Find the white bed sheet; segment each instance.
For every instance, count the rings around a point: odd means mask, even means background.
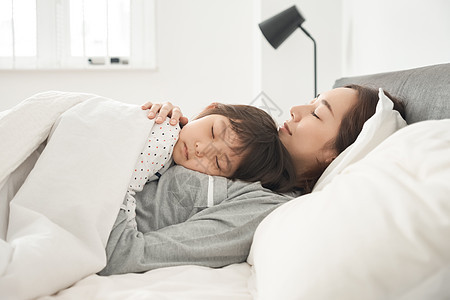
[[[158,269],[140,274],[131,274],[115,275],[106,277],[95,275],[88,276],[71,287],[51,296],[42,297],[38,300],[52,300],[99,299],[118,300],[135,299],[194,300],[248,300],[253,299],[248,287],[248,279],[251,273],[250,265],[246,263],[240,263],[217,269],[198,266],[181,266]]]

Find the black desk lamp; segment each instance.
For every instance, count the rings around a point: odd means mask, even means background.
[[[298,10],[295,5],[260,23],[259,26],[263,34],[270,44],[276,49],[298,28],[299,28],[313,41],[314,45],[314,97],[318,96],[317,95],[317,81],[316,52],[316,43],[314,39],[301,25],[305,20]]]

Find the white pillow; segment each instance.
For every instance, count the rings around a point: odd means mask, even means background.
[[[366,155],[389,136],[397,130],[406,126],[406,122],[401,116],[399,112],[393,109],[394,105],[392,101],[386,96],[381,88],[379,90],[379,100],[376,109],[375,114],[365,122],[363,127],[355,142],[340,154],[327,168],[319,179],[314,188],[313,191],[317,191],[322,189],[338,174],[343,171],[346,167],[362,158]]]
[[[340,300],[363,299],[367,300],[376,299],[450,299],[450,196],[450,120],[420,122],[403,128],[388,138],[364,158],[345,169],[320,191],[296,198],[273,211],[257,228],[248,261],[252,265],[253,273],[249,283],[255,290],[255,299],[313,299]]]

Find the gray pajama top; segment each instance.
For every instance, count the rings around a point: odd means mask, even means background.
[[[212,176],[187,169],[181,166],[172,166],[158,180],[147,183],[141,192],[136,194],[136,215],[137,229],[127,227],[127,216],[124,210],[120,210],[106,246],[107,266],[98,274],[106,275],[146,271],[163,267],[192,264],[210,267],[220,267],[234,263],[243,262],[247,259],[255,230],[264,217],[277,207],[293,198],[292,196],[278,194],[264,188],[258,183],[251,183],[230,180],[224,177]]]

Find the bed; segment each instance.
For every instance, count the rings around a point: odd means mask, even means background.
[[[77,93],[48,92],[35,95],[8,111],[0,112],[0,139],[2,143],[0,162],[0,298],[8,299],[313,299],[450,299],[450,265],[450,114],[450,63],[408,70],[338,79],[335,87],[351,83],[364,84],[383,89],[405,100],[407,125],[394,114],[381,93],[376,115],[368,121],[354,145],[339,156],[325,172],[312,193],[292,200],[273,211],[258,227],[247,262],[216,268],[187,265],[153,270],[142,274],[128,274],[103,277],[95,274],[105,265],[104,246],[122,200],[135,160],[130,151],[139,152],[151,124],[139,108],[94,95]],[[119,120],[111,117],[119,111],[124,117]]]

